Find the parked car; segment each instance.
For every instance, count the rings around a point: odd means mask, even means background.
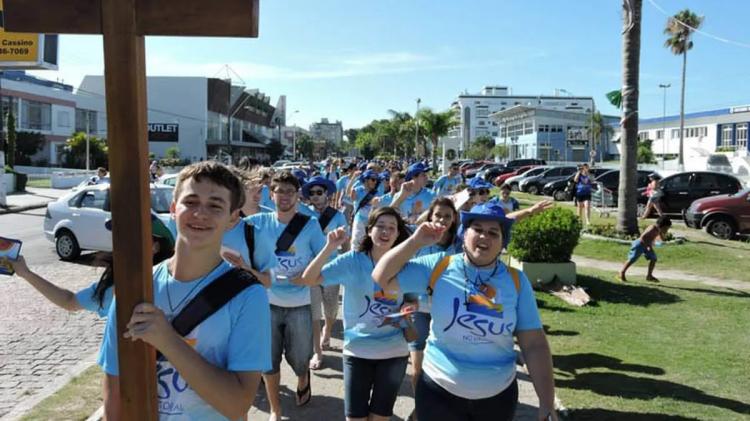
[[[569,182],[575,177],[575,173],[567,178],[549,182],[543,187],[542,194],[546,196],[552,196],[557,201],[569,201],[573,199],[572,194],[565,190]],[[591,176],[596,182],[598,177],[608,172],[613,171],[609,168],[591,168],[590,171]]]
[[[512,171],[506,173],[502,173],[493,179],[493,184],[497,186],[501,186],[509,179],[516,176],[521,175],[533,168],[538,167],[535,165],[528,165],[530,166],[519,167],[514,170],[508,169]]]
[[[538,175],[524,178],[519,184],[520,191],[532,194],[542,194],[542,192],[544,185],[552,181],[567,178],[578,170],[576,166],[561,166],[547,169]]]
[[[272,168],[277,169],[286,165],[288,165],[292,163],[291,161],[287,160],[277,160],[272,166]]]
[[[522,174],[516,176],[510,177],[504,181],[509,185],[513,191],[519,191],[519,183],[526,178],[538,175],[550,168],[553,168],[550,166],[539,166],[532,168]]]
[[[516,168],[509,168],[501,164],[497,166],[487,169],[482,176],[485,180],[492,183],[498,176],[515,172]]]
[[[492,163],[493,162],[485,161],[470,161],[463,164],[459,167],[460,172],[466,177],[466,176],[469,171],[477,169],[485,165]]]
[[[700,171],[689,171],[671,175],[661,180],[660,187],[663,194],[660,200],[662,211],[667,214],[681,216],[684,210],[690,207],[693,201],[706,197],[727,194],[735,194],[742,189],[742,184],[737,178],[731,175],[716,172]],[[638,203],[638,216],[642,215],[648,198],[643,195],[645,188],[639,190]]]
[[[112,241],[111,232],[105,228],[105,221],[110,218],[110,184],[100,184],[85,187],[77,191],[69,193],[55,201],[48,204],[44,222],[44,232],[47,239],[55,244],[55,248],[58,255],[62,260],[75,260],[83,250],[112,251]],[[173,195],[173,186],[157,184],[151,184],[151,208],[158,213],[169,213],[169,209]]]
[[[174,187],[175,187],[177,180],[178,174],[174,173],[176,174],[168,174],[164,175],[158,179],[157,183],[167,185]]]
[[[504,168],[503,164],[493,163],[484,165],[476,170],[471,170],[466,172],[465,178],[473,178],[474,176],[478,176],[486,180],[485,176],[487,172],[499,169]]]
[[[737,233],[744,234],[750,234],[750,188],[733,194],[718,195],[695,200],[683,214],[684,223],[689,227],[699,229],[703,228],[708,233],[720,239],[733,239]]]
[[[727,156],[722,154],[712,154],[708,156],[706,169],[709,171],[713,171],[731,174],[733,172],[731,164]]]
[[[534,165],[540,166],[541,165],[546,165],[546,161],[539,159],[517,159],[506,162],[505,166],[509,168],[513,168],[513,169],[525,166]]]

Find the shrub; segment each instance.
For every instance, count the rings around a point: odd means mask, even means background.
[[[640,234],[628,234],[617,230],[615,225],[609,223],[607,224],[593,224],[583,229],[582,232],[586,233],[615,239],[628,240],[634,240],[640,237]],[[670,241],[674,240],[673,232],[668,232],[664,241]]]
[[[509,253],[518,260],[529,262],[564,263],[570,261],[571,256],[579,240],[581,228],[581,222],[571,210],[557,207],[523,220],[513,225],[511,240],[508,249]]]

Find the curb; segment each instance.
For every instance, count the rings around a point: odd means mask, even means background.
[[[96,363],[98,351],[85,357],[61,375],[57,377],[54,381],[34,395],[20,402],[14,407],[4,416],[0,420],[1,421],[14,421],[19,420],[27,413],[44,400],[57,392],[69,383],[73,378],[78,376],[84,371]]]
[[[14,207],[10,207],[2,209],[0,209],[0,215],[6,214],[23,212],[24,211],[37,209],[46,207],[49,202],[31,205]]]

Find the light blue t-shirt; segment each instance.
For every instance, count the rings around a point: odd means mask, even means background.
[[[270,195],[270,190],[268,186],[264,185],[261,189],[261,196],[260,205],[272,210],[275,210],[275,204],[271,198]]]
[[[389,192],[381,197],[380,200],[379,206],[382,207],[391,206],[397,193],[391,193]]]
[[[337,182],[336,183],[336,188],[338,192],[342,192],[343,196],[343,197],[342,201],[347,204],[351,204],[352,203],[351,198],[344,194],[347,186],[350,179],[350,175],[344,175],[343,177],[339,178]]]
[[[505,389],[516,377],[516,355],[513,348],[513,332],[542,328],[533,291],[525,275],[519,271],[520,290],[516,291],[512,278],[505,265],[498,261],[496,269],[480,270],[464,262],[464,254],[456,254],[435,285],[432,297],[432,322],[424,356],[423,369],[433,380],[452,394],[468,399],[482,399],[496,395]],[[427,290],[431,273],[446,253],[439,253],[414,258],[408,262],[397,276],[402,291],[421,293]]]
[[[244,262],[249,266],[260,272],[264,272],[272,269],[276,266],[275,251],[274,245],[263,238],[261,232],[258,227],[254,226],[254,245],[253,260],[251,261],[245,235],[245,229],[247,217],[238,222],[233,228],[225,233],[222,240],[222,249],[229,249],[240,253]]]
[[[450,195],[456,192],[456,187],[462,182],[462,178],[460,174],[455,175],[457,176],[444,175],[438,178],[438,180],[434,183],[433,190],[434,194],[439,197]]]
[[[207,362],[221,369],[235,372],[246,371],[266,371],[271,369],[271,341],[269,304],[264,288],[259,284],[245,289],[194,329],[185,339]],[[169,361],[158,360],[156,367],[158,410],[160,420],[176,421],[189,420],[226,420],[223,416],[200,397],[184,380]],[[188,282],[175,281],[164,262],[154,268],[154,302],[165,314],[169,321],[176,316],[191,299],[202,289],[232,267],[224,261],[204,277]],[[107,374],[119,375],[118,365],[116,319],[116,305],[111,305],[98,363]]]
[[[278,253],[275,252],[276,243],[287,225],[280,222],[275,213],[262,213],[247,217],[246,221],[251,222],[259,229],[260,237],[272,244],[277,261],[276,267],[272,272],[272,286],[267,290],[270,303],[282,307],[297,307],[310,304],[310,294],[309,287],[291,284],[289,280],[302,274],[306,267],[325,245],[326,239],[315,216],[310,218],[287,251]]]
[[[399,207],[399,210],[402,216],[406,219],[417,217],[423,212],[427,210],[435,197],[434,193],[426,188],[422,188],[420,191],[406,198]],[[421,202],[421,210],[417,213],[413,212],[415,203]]]
[[[345,217],[340,211],[336,211],[335,215],[331,219],[323,230],[324,235],[326,235],[330,232],[340,227],[344,227],[348,232],[348,225]],[[313,216],[319,220],[321,214],[311,205],[309,206],[305,206]]]
[[[372,209],[372,200],[370,200],[367,205],[360,208],[354,217],[360,222],[366,224],[369,214]],[[353,190],[355,194],[354,206],[354,210],[357,210],[361,201],[365,198],[368,192],[364,186],[359,186]],[[376,191],[376,192],[373,198],[382,195]]]
[[[100,317],[106,317],[108,312],[109,307],[113,298],[114,285],[105,290],[101,307],[98,301],[94,296],[94,292],[99,281],[92,283],[90,286],[79,291],[74,295],[79,305],[85,310],[96,313]]]
[[[367,359],[384,359],[407,356],[408,352],[407,344],[401,329],[387,324],[382,326],[383,316],[399,311],[404,295],[399,291],[384,292],[372,279],[373,263],[368,254],[360,252],[351,251],[341,255],[323,267],[321,274],[325,286],[340,284],[345,285],[343,302],[344,324],[344,354]]]

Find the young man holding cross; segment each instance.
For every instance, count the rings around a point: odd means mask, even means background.
[[[142,340],[157,349],[157,384],[158,412],[161,420],[194,419],[243,419],[254,401],[262,372],[271,368],[270,315],[266,291],[257,279],[223,261],[220,252],[223,235],[238,221],[240,208],[244,199],[242,185],[232,172],[220,163],[206,161],[189,166],[182,170],[178,178],[171,210],[176,222],[178,234],[173,257],[154,267],[153,276],[154,302],[137,304],[128,323],[124,337],[131,340]],[[115,396],[119,395],[118,380],[119,375],[115,305],[111,305],[99,360]],[[213,312],[195,311],[194,304],[206,298],[208,292],[219,290],[214,284],[222,286],[243,284],[233,295],[226,295],[224,305],[213,305]],[[178,321],[188,314],[198,322],[181,335]],[[120,408],[105,408],[108,421],[116,418]]]
[[[283,353],[297,377],[296,404],[300,406],[307,404],[311,397],[309,363],[313,353],[310,287],[295,285],[292,280],[301,276],[302,272],[324,246],[326,241],[317,219],[298,212],[299,191],[300,187],[299,180],[289,172],[285,171],[273,177],[271,185],[271,194],[275,204],[275,213],[260,213],[249,217],[245,220],[257,227],[263,238],[271,241],[275,238],[277,266],[272,272],[272,286],[267,290],[271,309],[272,353],[272,368],[263,373],[271,414],[270,420],[281,420],[282,409],[279,396],[281,358]]]

